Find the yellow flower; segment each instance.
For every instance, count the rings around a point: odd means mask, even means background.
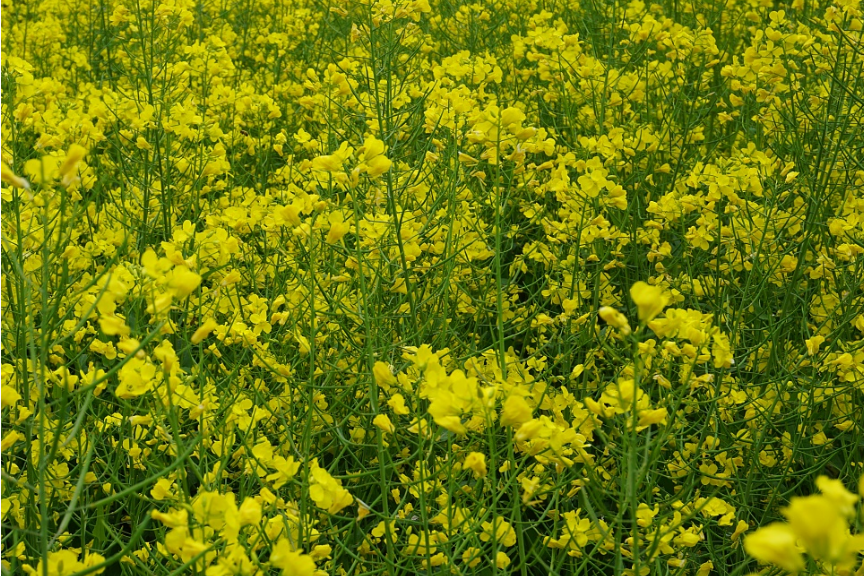
[[[139,340],[132,338],[125,338],[117,343],[117,348],[121,351],[126,354],[131,354],[135,352],[142,346]],[[143,354],[143,351],[138,351],[139,354]]]
[[[644,410],[639,412],[639,420],[637,426],[640,427],[646,427],[655,424],[663,423],[665,424],[668,412],[666,408],[661,408],[659,409],[652,409]]]
[[[764,563],[769,563],[790,572],[796,572],[802,570],[805,566],[803,558],[795,543],[796,535],[788,525],[781,523],[773,523],[758,530],[744,539],[744,548],[749,555]]]
[[[333,212],[327,217],[330,225],[326,238],[326,243],[333,244],[340,241],[349,231],[350,227],[344,220],[343,216],[338,212]]]
[[[469,547],[463,552],[462,557],[462,562],[466,564],[467,567],[472,568],[476,567],[481,561],[481,556],[482,554],[480,549],[473,547]]]
[[[273,488],[278,490],[280,488],[296,475],[299,469],[300,465],[292,456],[285,457],[277,455],[266,465],[270,468],[277,471],[266,476],[266,481],[273,483]]]
[[[847,490],[841,481],[835,479],[831,479],[826,476],[819,476],[816,481],[816,485],[822,493],[826,497],[833,502],[840,514],[849,518],[854,512],[854,507],[859,499],[858,495],[852,493]]]
[[[149,151],[153,149],[152,145],[142,136],[138,136],[136,140],[136,147],[142,150]]]
[[[303,206],[296,204],[290,204],[290,205],[279,207],[275,212],[276,216],[283,222],[292,226],[299,226],[302,222],[300,215]],[[239,272],[238,276],[237,280],[239,280]]]
[[[373,420],[373,424],[380,429],[386,433],[395,433],[395,427],[387,415],[381,414],[377,414]]]
[[[30,184],[26,179],[15,174],[9,166],[3,161],[0,165],[0,179],[4,182],[13,187],[26,189],[30,189]]]
[[[67,187],[73,180],[75,176],[75,171],[78,165],[87,153],[85,148],[77,144],[72,144],[68,150],[66,156],[58,168],[58,174],[62,179],[62,184]]]
[[[314,576],[316,569],[315,562],[311,556],[295,550],[293,544],[286,538],[280,538],[270,553],[270,563],[277,568],[282,568],[282,576]]]
[[[533,418],[520,425],[514,437],[517,442],[522,442],[533,439],[539,435],[544,428],[544,424],[542,420]]]
[[[239,508],[239,522],[241,526],[251,525],[255,525],[259,523],[262,517],[262,508],[260,502],[252,498],[246,497]]]
[[[373,365],[373,374],[377,385],[381,387],[386,391],[390,389],[390,387],[397,383],[396,377],[393,374],[388,364],[384,362],[378,361]]]
[[[358,500],[358,511],[356,519],[358,521],[362,520],[370,514],[371,510],[368,505]]]
[[[169,285],[173,290],[175,298],[184,298],[190,294],[200,285],[202,278],[197,274],[191,271],[185,266],[180,265],[176,267],[173,271]]]
[[[310,555],[314,560],[318,560],[322,559],[329,558],[332,553],[332,546],[326,544],[324,545],[318,545],[314,546],[312,550]]]
[[[374,177],[382,174],[390,169],[393,162],[383,155],[386,149],[384,142],[379,140],[372,136],[365,138],[364,146],[360,149],[364,151],[362,166],[370,177]]]
[[[790,528],[809,553],[818,559],[834,562],[839,561],[846,552],[848,523],[842,515],[837,505],[831,498],[821,495],[815,495],[804,497],[796,497],[791,499],[790,505],[782,510],[783,515],[788,519]]]
[[[493,539],[499,544],[508,547],[512,546],[516,543],[517,539],[516,533],[511,524],[501,518],[497,518],[492,522],[483,522],[480,537],[482,541],[487,542]]]
[[[739,520],[733,533],[730,538],[732,542],[737,541],[741,535],[749,530],[749,524],[743,520]]]
[[[406,404],[405,400],[402,394],[397,393],[390,398],[387,403],[396,415],[406,415],[410,413],[410,411]]]
[[[153,379],[156,373],[156,366],[149,362],[136,357],[129,359],[125,365],[119,370],[119,384],[115,392],[116,397],[123,399],[131,399],[143,395],[153,388]]]
[[[717,331],[712,336],[712,345],[711,349],[714,360],[714,366],[717,368],[729,368],[734,364],[734,360],[728,336]]]
[[[189,340],[193,344],[198,344],[209,336],[209,334],[219,325],[214,319],[207,319],[204,323],[197,328]]]
[[[588,196],[592,198],[597,197],[601,190],[605,188],[610,187],[613,183],[606,179],[608,173],[603,167],[598,158],[593,158],[586,163],[590,169],[585,174],[580,176],[577,180],[582,191]]]
[[[653,508],[644,503],[640,503],[637,508],[636,514],[637,518],[637,524],[642,527],[649,527],[653,522],[654,517],[659,513],[659,505],[655,504]]]
[[[519,129],[519,125],[524,121],[526,117],[523,111],[515,107],[510,107],[501,111],[500,117],[501,125],[515,132]]]
[[[515,394],[511,394],[504,403],[501,410],[500,421],[501,426],[511,426],[518,427],[532,418],[532,411],[525,399],[520,396]]]
[[[434,420],[436,424],[458,435],[466,434],[467,430],[463,423],[460,414],[460,410],[456,404],[456,399],[450,391],[446,390],[438,390],[433,401],[430,404],[427,410]]]
[[[79,554],[70,550],[62,550],[55,552],[49,552],[47,559],[47,567],[43,564],[43,560],[39,561],[35,570],[29,566],[24,566],[24,571],[34,576],[41,576],[47,573],[48,576],[69,576],[97,565],[105,561],[104,557],[98,554],[90,553],[86,553],[84,561],[79,561]],[[97,574],[104,572],[104,568],[100,568],[90,573]]]
[[[344,161],[352,155],[353,149],[349,147],[347,142],[343,142],[337,151],[330,155],[319,156],[312,160],[312,168],[317,171],[324,172],[336,172],[342,169]]]
[[[623,335],[628,335],[631,331],[627,318],[622,314],[613,308],[606,306],[600,308],[598,312],[600,317],[609,325],[620,330]]]
[[[171,496],[171,492],[174,486],[173,482],[170,479],[164,478],[159,479],[151,490],[150,493],[154,500],[161,501]]]
[[[27,161],[24,165],[24,172],[29,178],[31,182],[42,183],[46,183],[57,177],[57,169],[60,163],[60,158],[53,156],[43,156],[41,159],[33,158]]]
[[[162,522],[162,524],[169,528],[178,528],[188,526],[188,510],[180,510],[170,509],[168,513],[163,513],[156,510],[151,511],[151,517],[155,520]]]
[[[466,457],[463,463],[463,468],[472,470],[475,478],[480,478],[486,476],[487,473],[486,458],[485,454],[477,452],[471,452]]]
[[[106,335],[111,336],[128,336],[130,333],[130,329],[122,318],[112,314],[108,316],[104,316],[99,319],[100,330]]]
[[[4,384],[0,389],[0,405],[3,408],[13,406],[20,401],[21,395],[12,387]]]
[[[642,281],[635,283],[630,290],[630,295],[632,299],[637,306],[638,316],[641,322],[648,322],[658,316],[669,302],[668,298],[661,287],[657,286],[652,286]]]
[[[194,498],[191,504],[196,522],[200,524],[205,524],[216,530],[221,530],[225,524],[226,519],[226,515],[232,512],[236,512],[236,507],[234,494],[230,492],[223,494],[211,491],[200,491]]]
[[[302,335],[299,328],[295,329],[294,337],[298,344],[299,350],[301,355],[306,355],[310,353],[312,349],[309,339]]]
[[[809,339],[805,340],[808,355],[812,356],[818,353],[820,347],[822,343],[824,343],[825,339],[822,335],[817,335]]]
[[[309,492],[311,498],[319,508],[326,509],[329,513],[334,514],[353,503],[353,498],[349,492],[341,486],[341,482],[335,479],[325,470],[319,467],[317,459],[313,459],[310,470],[311,474]]]
[[[623,414],[632,410],[634,406],[634,396],[636,401],[636,407],[639,412],[651,410],[648,398],[645,393],[633,380],[629,379],[619,379],[618,382],[607,385],[602,394],[600,400],[601,404],[612,408],[615,414]]]

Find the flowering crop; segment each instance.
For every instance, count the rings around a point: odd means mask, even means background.
[[[3,3],[2,7],[2,572],[37,576],[132,575],[619,575],[864,574],[864,232],[864,20],[859,0],[594,1],[304,0],[98,0]]]

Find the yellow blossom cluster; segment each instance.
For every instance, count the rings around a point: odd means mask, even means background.
[[[864,21],[861,0],[600,1],[288,0],[217,2],[211,0],[38,0],[2,6],[2,352],[0,356],[3,575],[82,576],[89,574],[238,576],[591,574],[705,576],[745,572],[864,575],[860,497],[845,489],[864,473]]]

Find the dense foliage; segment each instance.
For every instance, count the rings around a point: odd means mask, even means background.
[[[592,0],[336,0],[326,3],[298,0],[29,0],[2,4],[2,574],[69,575],[558,575],[861,574],[864,411],[864,38],[860,0],[664,0],[661,4]]]

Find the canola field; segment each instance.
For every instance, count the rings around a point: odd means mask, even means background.
[[[860,0],[254,0],[3,0],[2,19],[2,575],[7,576],[434,576],[625,576],[864,575],[864,17]]]

